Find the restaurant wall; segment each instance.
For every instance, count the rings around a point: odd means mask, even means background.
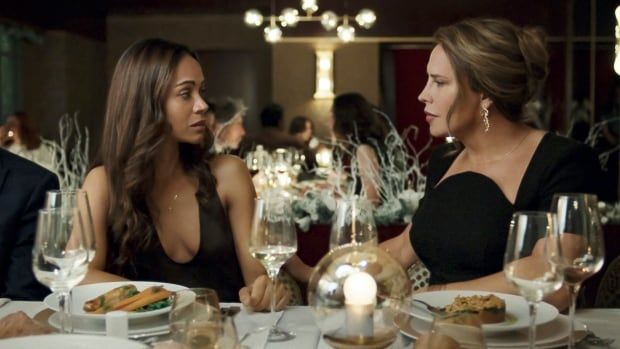
[[[375,43],[353,43],[336,45],[332,47],[325,47],[320,43],[278,43],[273,46],[272,76],[273,82],[273,95],[274,101],[282,105],[285,112],[285,126],[295,115],[305,115],[314,121],[316,134],[325,137],[329,135],[327,120],[332,101],[331,99],[314,100],[313,96],[315,89],[315,68],[316,64],[315,49],[320,48],[334,49],[334,91],[336,95],[346,92],[359,92],[367,98],[372,104],[379,104],[380,95],[379,90],[379,45]]]
[[[29,113],[36,122],[44,138],[58,139],[58,119],[65,114],[78,112],[80,125],[89,127],[91,138],[90,147],[93,153],[98,142],[100,130],[102,124],[106,90],[105,65],[105,44],[96,40],[62,31],[53,30],[45,32],[41,43],[23,43],[22,48],[21,73],[22,102],[21,109]]]
[[[167,14],[165,15],[112,15],[107,17],[107,71],[110,76],[116,62],[124,50],[134,42],[141,39],[156,37],[184,44],[199,53],[205,76],[207,95],[212,96],[228,95],[243,99],[249,109],[245,122],[247,128],[251,131],[259,127],[258,114],[261,108],[271,101],[271,47],[263,39],[261,31],[246,27],[240,15],[211,15]],[[231,88],[236,84],[238,89]],[[246,72],[243,77],[241,72]],[[246,75],[251,75],[250,80]]]

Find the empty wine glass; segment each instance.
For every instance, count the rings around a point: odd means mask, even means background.
[[[511,221],[504,261],[504,270],[505,276],[510,283],[517,288],[528,303],[530,316],[529,333],[529,348],[533,349],[536,336],[536,329],[535,322],[538,305],[546,295],[556,291],[562,286],[563,274],[552,261],[561,256],[561,251],[557,237],[557,229],[554,215],[548,212],[531,211],[527,212],[515,212]]]
[[[373,206],[369,200],[355,196],[348,199],[342,199],[338,201],[336,211],[331,229],[330,240],[330,250],[339,246],[351,243],[364,243],[368,242],[374,245],[378,244],[377,233],[373,215]]]
[[[69,303],[69,294],[72,288],[76,285],[85,277],[88,267],[88,252],[84,243],[82,223],[76,209],[60,208],[39,210],[37,228],[33,251],[33,272],[38,281],[47,286],[54,292],[58,294],[58,299],[61,331],[69,334],[72,330]]]
[[[251,255],[263,264],[272,283],[272,290],[270,307],[272,313],[275,309],[277,276],[282,265],[297,252],[297,235],[289,198],[277,195],[270,195],[263,199],[256,198],[249,248]],[[274,325],[270,330],[269,341],[281,341],[294,338],[294,334],[284,330]]]
[[[83,242],[88,251],[88,261],[91,263],[95,256],[96,244],[92,214],[88,197],[87,192],[83,190],[50,190],[46,194],[45,208],[54,208],[77,209],[77,213],[81,219],[82,225]]]
[[[552,205],[552,212],[556,213],[558,218],[558,233],[563,254],[558,263],[559,268],[563,271],[565,282],[569,290],[570,298],[570,306],[569,313],[570,323],[569,348],[574,348],[574,318],[576,299],[583,281],[601,269],[604,261],[604,245],[603,236],[597,204],[598,204],[596,195],[579,193],[554,194]]]

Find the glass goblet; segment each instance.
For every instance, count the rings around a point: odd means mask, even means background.
[[[570,322],[569,349],[573,348],[575,344],[574,333],[574,319],[576,299],[583,281],[600,270],[603,264],[605,251],[601,224],[598,209],[598,201],[596,195],[579,193],[554,194],[551,210],[558,216],[558,234],[563,254],[557,262],[558,267],[562,270],[566,284],[569,290],[570,300],[569,316]]]

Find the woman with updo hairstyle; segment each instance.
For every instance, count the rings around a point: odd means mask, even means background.
[[[241,302],[249,309],[262,310],[269,308],[271,292],[277,292],[277,308],[287,305],[289,293],[281,286],[274,291],[261,264],[251,256],[248,249],[255,192],[248,170],[239,157],[211,154],[213,137],[206,127],[208,106],[203,97],[207,86],[196,54],[182,45],[158,39],[147,39],[132,44],[122,55],[116,65],[109,88],[99,160],[87,175],[83,187],[89,196],[96,237],[96,253],[83,283],[130,280],[143,280],[174,283],[189,287],[206,287],[215,289],[221,302]]]
[[[412,225],[399,236],[383,243],[383,247],[406,267],[420,259],[430,271],[430,290],[477,290],[491,292],[516,293],[516,289],[507,282],[502,272],[510,220],[515,211],[550,210],[553,194],[560,192],[582,192],[598,194],[600,167],[593,151],[586,146],[546,131],[530,128],[523,116],[523,107],[542,89],[547,73],[548,58],[544,34],[536,29],[519,27],[504,19],[469,19],[438,29],[434,36],[436,44],[430,55],[427,67],[428,80],[418,99],[424,104],[425,117],[433,137],[453,136],[457,141],[436,147],[429,161],[425,195],[414,215]],[[568,305],[568,293],[562,289],[544,299],[562,309]],[[531,253],[542,253],[538,243]]]

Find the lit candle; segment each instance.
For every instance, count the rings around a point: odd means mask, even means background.
[[[344,283],[343,290],[345,298],[345,308],[346,315],[345,330],[349,336],[358,336],[369,337],[373,335],[373,316],[376,299],[377,286],[373,277],[369,274],[365,272],[357,272],[348,276]]]

